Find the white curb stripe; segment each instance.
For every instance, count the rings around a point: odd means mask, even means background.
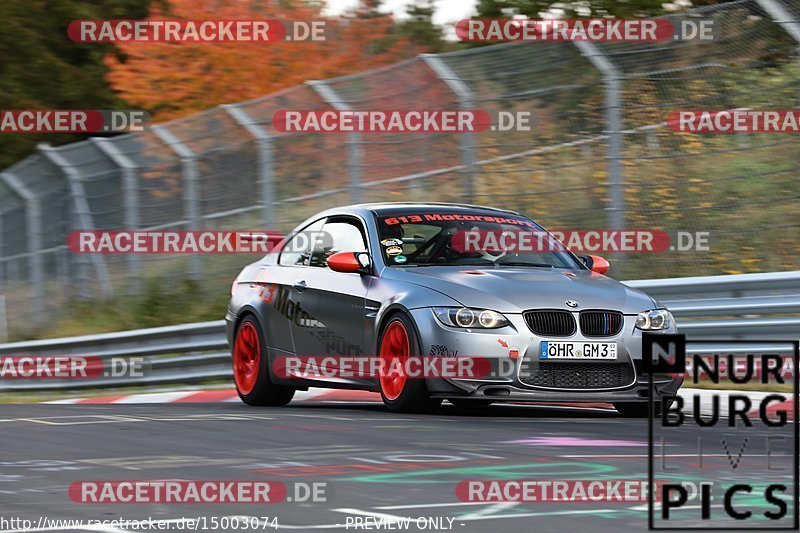
[[[198,391],[180,391],[176,392],[148,393],[131,395],[112,402],[114,404],[123,404],[140,403],[144,404],[157,403],[171,403],[196,393]]]

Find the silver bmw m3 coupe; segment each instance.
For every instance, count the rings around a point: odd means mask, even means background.
[[[543,401],[550,402],[611,402],[622,415],[646,416],[650,378],[657,396],[674,394],[682,383],[682,375],[645,375],[642,371],[642,332],[676,333],[674,320],[668,309],[650,297],[604,275],[610,264],[598,256],[575,256],[537,223],[515,212],[471,205],[428,203],[378,203],[346,206],[326,210],[305,220],[262,259],[245,267],[234,281],[226,319],[236,387],[243,402],[253,405],[282,405],[290,402],[295,391],[313,386],[378,391],[389,410],[422,411],[434,408],[444,400],[463,407],[480,407],[495,402]],[[453,363],[469,362],[470,372],[446,371]],[[416,358],[425,362],[416,367],[406,364]]]

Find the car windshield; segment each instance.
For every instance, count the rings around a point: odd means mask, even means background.
[[[551,268],[580,270],[585,268],[577,258],[540,226],[531,220],[515,215],[491,212],[443,211],[421,211],[410,212],[382,213],[377,217],[380,248],[387,265],[394,267],[449,266],[512,267]]]

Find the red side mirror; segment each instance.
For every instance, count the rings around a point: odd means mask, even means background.
[[[608,271],[610,267],[610,263],[602,257],[592,255],[588,257],[591,259],[591,263],[590,267],[592,271],[600,274],[604,274]]]
[[[339,252],[331,255],[327,258],[327,264],[333,271],[347,273],[361,272],[365,273],[369,271],[369,260],[366,253],[346,252]],[[359,261],[359,255],[365,256]]]
[[[337,272],[350,273],[356,272],[361,268],[354,252],[339,252],[331,255],[327,258],[327,265],[333,270]]]

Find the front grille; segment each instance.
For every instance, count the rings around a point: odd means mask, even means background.
[[[623,317],[622,313],[611,311],[584,311],[580,313],[579,320],[581,332],[587,337],[605,337],[617,335],[621,330],[623,326]]]
[[[524,360],[520,372],[520,381],[527,385],[557,389],[601,389],[623,387],[632,383],[634,379],[632,366],[628,363],[555,363],[551,362],[543,363],[534,363]]]
[[[553,310],[551,311],[528,311],[524,313],[524,318],[530,330],[534,333],[541,336],[569,336],[575,333],[576,329],[574,317],[571,313],[566,311]]]

